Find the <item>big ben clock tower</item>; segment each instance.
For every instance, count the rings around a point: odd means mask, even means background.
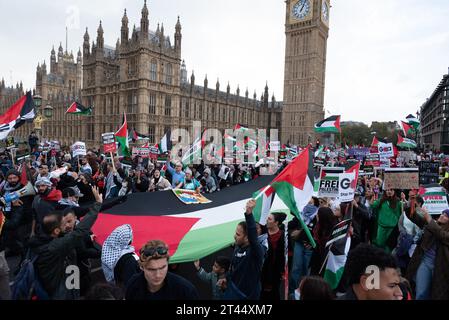
[[[281,142],[304,146],[310,142],[315,143],[314,124],[324,119],[324,96],[327,42],[329,28],[329,22],[330,0],[286,0],[286,20],[285,25],[286,41],[284,87],[283,109],[281,131]]]

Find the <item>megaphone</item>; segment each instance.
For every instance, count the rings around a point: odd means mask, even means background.
[[[35,190],[31,182],[28,182],[25,187],[21,188],[21,189],[8,194],[3,197],[0,198],[1,203],[4,205],[15,201],[22,197],[36,194]]]

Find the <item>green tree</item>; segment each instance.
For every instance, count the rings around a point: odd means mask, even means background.
[[[342,123],[341,125],[342,135],[341,140],[342,138],[342,143],[346,143],[348,145],[369,145],[371,142],[371,138],[370,129],[367,125],[363,123],[358,123],[351,122],[347,123]]]

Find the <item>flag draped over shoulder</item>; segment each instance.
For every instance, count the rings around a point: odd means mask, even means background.
[[[170,263],[180,263],[194,261],[214,253],[234,243],[234,235],[238,223],[245,220],[244,215],[245,205],[255,191],[265,186],[272,180],[274,176],[262,176],[246,183],[233,186],[214,193],[208,194],[207,198],[212,201],[206,204],[186,205],[177,199],[172,191],[163,191],[151,193],[133,193],[127,196],[127,201],[100,212],[97,220],[92,230],[97,236],[98,241],[101,245],[114,229],[124,224],[131,224],[133,231],[133,245],[137,252],[148,241],[152,239],[161,239],[169,245]],[[110,200],[106,200],[105,205],[107,205]]]
[[[129,139],[127,123],[126,117],[126,113],[124,113],[124,121],[122,125],[119,130],[115,133],[116,141],[119,143],[121,152],[123,156],[129,156],[131,155],[129,149]]]
[[[10,132],[18,128],[27,122],[32,122],[36,115],[35,112],[35,105],[32,97],[31,92],[27,92],[27,93],[12,105],[4,114],[0,115],[0,139],[5,139]]]
[[[77,102],[73,102],[68,109],[67,108],[66,114],[72,114],[87,115],[91,115],[92,113],[92,108],[88,108]]]
[[[321,121],[315,124],[315,132],[320,133],[341,133],[340,120],[340,116],[338,115],[336,116],[332,116]]]

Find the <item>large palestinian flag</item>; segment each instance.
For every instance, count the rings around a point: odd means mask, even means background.
[[[137,251],[149,240],[159,239],[164,241],[168,244],[171,257],[169,263],[179,263],[193,261],[209,255],[227,247],[234,242],[234,235],[237,224],[245,219],[244,214],[246,202],[251,198],[253,192],[264,187],[272,180],[274,176],[262,176],[246,183],[227,188],[207,196],[211,203],[195,205],[185,205],[176,198],[172,191],[164,191],[149,193],[135,193],[128,195],[127,201],[101,212],[93,228],[93,232],[97,235],[98,240],[102,244],[112,231],[117,227],[124,224],[131,224],[133,231],[133,244]]]
[[[341,132],[340,123],[340,117],[339,115],[337,116],[332,116],[319,122],[319,123],[315,124],[315,132],[320,133],[339,133]]]
[[[0,115],[0,140],[5,139],[11,131],[15,130],[21,126],[26,122],[32,122],[35,117],[35,105],[32,97],[31,92],[27,92],[24,96],[14,103],[4,114]]]
[[[88,108],[77,102],[73,102],[67,110],[66,113],[72,114],[87,115],[91,115],[92,113],[92,108]]]
[[[413,140],[403,137],[402,136],[398,134],[398,139],[397,146],[404,148],[406,148],[413,149],[417,147],[417,143]]]

